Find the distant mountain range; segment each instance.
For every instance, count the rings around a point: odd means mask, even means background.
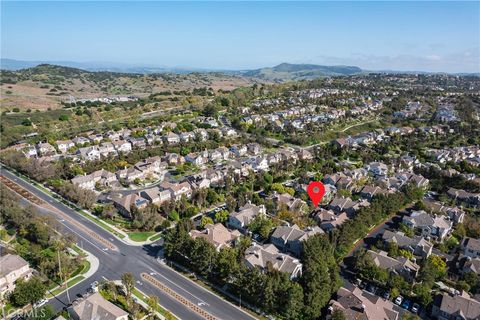
[[[309,79],[327,76],[331,76],[352,75],[364,72],[359,67],[353,66],[329,66],[309,64],[295,64],[283,63],[270,68],[263,68],[254,70],[250,70],[242,72],[243,75],[252,77],[261,78],[267,80],[276,81]]]
[[[209,72],[217,72],[232,75],[237,75],[261,79],[269,81],[280,81],[311,79],[320,77],[331,76],[343,76],[359,74],[371,72],[384,73],[423,73],[428,74],[428,72],[411,71],[407,72],[395,71],[371,71],[363,70],[356,66],[330,66],[310,64],[298,64],[282,63],[276,66],[250,70],[229,70],[205,69],[182,67],[163,67],[147,65],[144,66],[103,62],[83,62],[61,61],[26,61],[2,58],[0,61],[0,69],[13,71],[37,66],[47,64],[79,69],[86,71],[94,72],[103,71],[121,73],[143,74],[162,73],[173,73],[182,74],[196,72],[202,73]],[[478,76],[478,74],[459,73],[458,75],[474,75]]]
[[[0,61],[0,69],[14,71],[22,69],[31,68],[40,65],[55,65],[85,70],[94,72],[99,71],[103,71],[123,73],[137,73],[141,74],[162,73],[180,73],[203,72],[207,72],[212,70],[197,69],[195,68],[187,68],[175,67],[171,68],[167,67],[143,65],[135,65],[115,63],[105,62],[85,62],[63,61],[28,61],[2,58]]]

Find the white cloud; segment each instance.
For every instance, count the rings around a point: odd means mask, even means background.
[[[407,71],[447,72],[480,72],[480,48],[476,47],[470,49],[443,55],[435,54],[430,54],[422,56],[404,54],[393,56],[380,56],[369,54],[356,53],[345,57],[337,57],[321,55],[317,57],[317,63],[328,64],[355,65],[367,70],[384,70]]]

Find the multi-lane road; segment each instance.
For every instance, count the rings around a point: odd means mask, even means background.
[[[50,196],[1,167],[1,175],[13,181],[53,207],[55,210],[42,210],[42,212],[52,215],[61,225],[62,232],[74,234],[79,245],[97,257],[100,262],[98,270],[90,277],[69,290],[71,300],[75,299],[77,294],[85,293],[93,281],[101,281],[102,279],[119,280],[123,273],[130,272],[134,274],[137,280],[136,287],[147,295],[153,294],[159,297],[160,303],[178,317],[182,319],[206,319],[197,311],[192,310],[194,306],[201,309],[215,318],[229,320],[256,319],[244,311],[188,279],[172,269],[158,262],[156,258],[159,247],[156,243],[143,246],[133,246],[121,241],[96,224]],[[187,300],[182,302],[168,294],[164,291],[141,277],[142,273],[151,275],[158,281],[183,298]],[[49,301],[58,311],[69,304],[66,293],[63,293]]]

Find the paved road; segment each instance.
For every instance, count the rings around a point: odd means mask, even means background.
[[[62,226],[63,232],[74,234],[77,238],[77,243],[100,260],[99,270],[91,277],[70,290],[70,298],[74,299],[76,295],[85,293],[93,281],[101,281],[104,277],[110,280],[119,280],[124,272],[132,272],[138,281],[136,286],[146,294],[153,294],[158,296],[161,304],[182,319],[203,319],[202,317],[151,284],[142,280],[140,276],[141,273],[152,273],[155,278],[186,299],[196,305],[201,304],[201,308],[219,319],[231,320],[250,319],[255,319],[236,307],[179,274],[175,271],[159,263],[155,258],[159,248],[155,243],[141,247],[128,245],[115,238],[109,233],[91,221],[80,215],[75,211],[42,192],[23,180],[18,178],[8,171],[2,169],[1,174],[17,183],[46,202],[75,220],[78,224],[73,224],[53,211],[47,212],[56,218]],[[49,302],[58,310],[68,305],[67,294],[63,293]],[[96,233],[104,239],[110,241],[119,250],[108,250],[104,243],[87,235],[86,228]]]

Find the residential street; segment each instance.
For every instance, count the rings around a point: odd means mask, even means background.
[[[49,213],[56,218],[63,228],[63,232],[76,235],[78,245],[96,256],[100,261],[100,266],[94,275],[69,290],[71,301],[86,292],[92,282],[104,279],[119,280],[124,272],[133,272],[137,281],[136,286],[146,294],[153,294],[159,296],[160,304],[182,319],[204,319],[189,308],[151,284],[142,280],[141,273],[147,273],[151,275],[175,292],[212,315],[219,319],[255,319],[221,298],[213,294],[169,268],[159,263],[155,258],[159,248],[155,243],[141,247],[128,245],[120,241],[91,221],[83,217],[70,208],[47,195],[11,173],[2,169],[0,174],[10,179],[70,217],[77,223],[73,224],[56,213],[50,211]],[[49,302],[58,310],[68,305],[67,293],[63,293]],[[104,241],[93,238],[84,231],[89,230],[102,237]],[[105,243],[105,239],[118,249],[117,250],[107,249]]]

